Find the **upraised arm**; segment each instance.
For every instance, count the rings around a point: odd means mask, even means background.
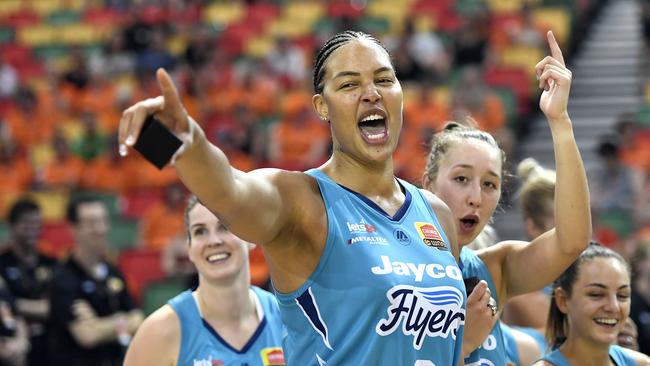
[[[182,145],[171,160],[185,185],[236,234],[247,241],[263,244],[275,238],[287,219],[290,205],[282,200],[282,190],[291,190],[292,179],[281,179],[285,172],[269,169],[245,173],[232,167],[224,153],[209,142],[201,128],[186,112],[180,100],[178,92],[169,75],[160,68],[156,74],[162,95],[155,98],[140,101],[123,112],[119,128],[120,154],[125,156],[130,148],[135,144],[145,120],[149,115],[153,115],[182,141]]]
[[[554,37],[551,31],[547,33],[551,54],[537,64],[536,69],[540,85],[544,90],[540,99],[540,107],[547,118],[552,134],[557,174],[555,192],[555,228],[535,239],[527,246],[517,242],[505,247],[508,249],[503,263],[504,287],[509,297],[539,289],[551,282],[567,268],[587,246],[592,233],[589,196],[586,174],[576,142],[567,109],[572,74],[565,66],[561,50]]]

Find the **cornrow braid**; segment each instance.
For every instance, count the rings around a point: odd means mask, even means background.
[[[315,93],[319,94],[323,92],[323,80],[325,72],[324,64],[332,53],[339,48],[351,41],[365,39],[369,40],[377,44],[387,53],[389,53],[386,47],[378,40],[374,37],[363,32],[349,30],[338,33],[329,39],[320,50],[317,55],[314,68],[313,79],[313,85]]]

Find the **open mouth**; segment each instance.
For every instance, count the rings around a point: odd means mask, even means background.
[[[596,324],[609,328],[615,328],[618,324],[618,320],[614,318],[595,318],[594,321]]]
[[[224,261],[228,259],[231,255],[230,253],[227,253],[223,252],[225,253],[220,253],[212,254],[206,257],[206,260],[210,263],[215,263]]]
[[[358,126],[364,141],[370,144],[381,144],[388,140],[387,118],[386,114],[380,110],[375,110],[364,113],[359,121]]]
[[[460,222],[460,227],[461,231],[466,232],[471,232],[475,229],[479,222],[479,220],[478,216],[474,215],[467,215],[459,220]]]

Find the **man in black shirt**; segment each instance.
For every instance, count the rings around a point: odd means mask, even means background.
[[[72,199],[68,206],[67,217],[72,226],[76,244],[71,256],[54,275],[51,297],[51,309],[52,355],[53,363],[57,365],[81,365],[104,366],[121,365],[126,345],[143,318],[142,312],[136,308],[132,298],[128,293],[124,278],[117,268],[108,263],[105,258],[106,243],[109,226],[108,212],[103,202],[88,196]]]
[[[29,347],[29,343],[27,329],[22,319],[16,315],[16,310],[14,300],[7,287],[2,277],[0,277],[0,366],[21,366],[26,364],[26,358]]]
[[[49,316],[49,292],[53,271],[57,264],[56,260],[37,252],[37,244],[41,232],[42,220],[40,209],[34,201],[24,198],[14,203],[10,209],[8,220],[10,229],[9,246],[0,256],[0,274],[6,283],[8,290],[15,299],[15,306],[17,314],[27,322],[31,346],[28,358],[28,365],[49,365],[46,322]]]

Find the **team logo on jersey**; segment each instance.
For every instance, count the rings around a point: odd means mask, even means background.
[[[368,243],[376,245],[388,245],[388,240],[382,236],[378,235],[376,227],[370,224],[366,223],[364,219],[361,219],[359,223],[354,223],[346,222],[348,230],[351,235],[347,242],[348,245],[359,243]]]
[[[364,219],[362,218],[359,223],[354,223],[346,222],[347,226],[348,229],[350,234],[373,234],[377,232],[377,231],[376,227],[370,224],[366,223]]]
[[[193,362],[193,366],[224,366],[224,361],[220,360],[215,360],[211,358],[209,359],[194,359]]]
[[[436,248],[440,250],[447,250],[447,247],[442,238],[437,228],[433,224],[429,223],[419,222],[414,223],[418,233],[423,241],[425,245]]]
[[[394,238],[398,241],[397,242],[405,246],[410,244],[410,238],[406,232],[400,229],[396,229],[393,233]]]
[[[426,336],[446,338],[450,335],[455,340],[459,328],[465,321],[465,311],[462,306],[464,299],[464,295],[459,289],[449,286],[440,286],[424,288],[407,285],[399,285],[391,288],[386,294],[390,304],[387,310],[387,318],[379,321],[376,326],[376,332],[382,336],[387,336],[400,329],[404,335],[413,336],[413,348],[420,351]]]
[[[264,366],[285,366],[285,361],[283,352],[282,348],[278,347],[272,348],[265,348],[260,352],[262,361]]]
[[[415,282],[421,282],[425,277],[430,278],[438,279],[447,277],[458,281],[462,281],[462,273],[457,265],[450,265],[444,266],[438,263],[418,263],[394,261],[388,256],[383,255],[380,256],[381,262],[381,266],[375,266],[371,267],[371,272],[376,275],[387,275],[392,274],[396,275],[413,277]]]

